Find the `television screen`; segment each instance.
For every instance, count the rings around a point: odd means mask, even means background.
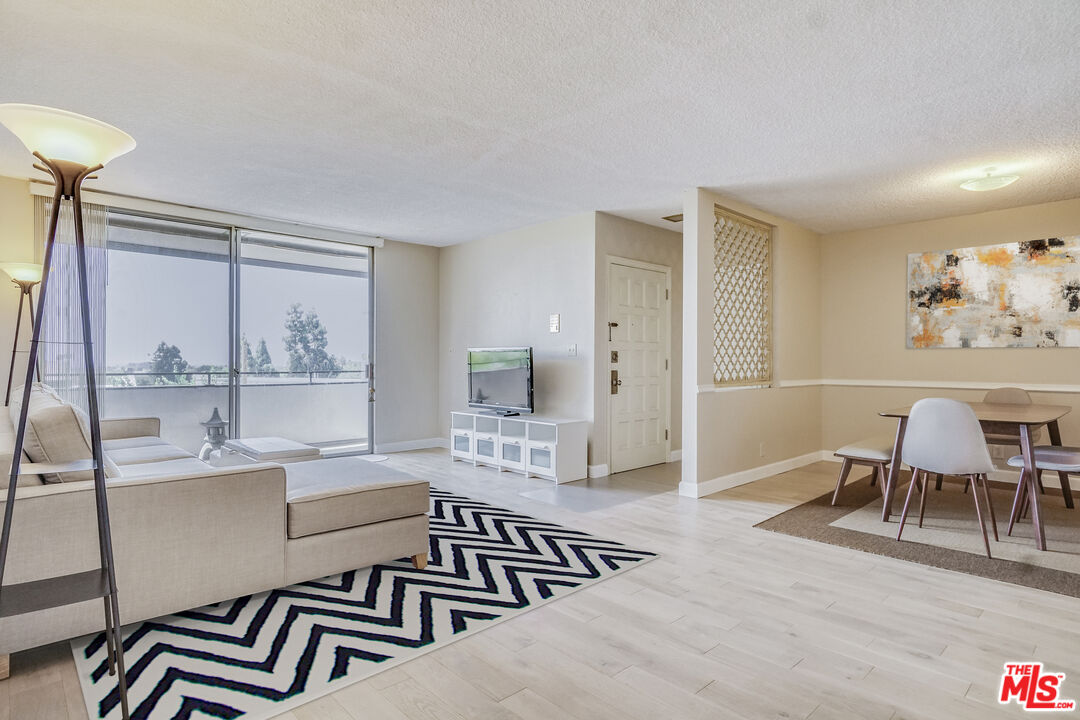
[[[477,348],[468,350],[469,380],[469,405],[475,407],[532,412],[532,358],[531,347],[518,348]]]

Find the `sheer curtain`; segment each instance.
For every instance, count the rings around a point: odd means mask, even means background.
[[[39,361],[42,381],[53,388],[65,401],[87,410],[87,399],[81,313],[72,202],[65,198],[62,205],[46,293]],[[105,296],[107,272],[106,240],[107,236],[107,207],[83,202],[84,226],[93,354],[97,378],[99,412],[104,416],[103,394],[105,363]],[[35,196],[35,228],[37,245],[42,259],[53,201],[51,197]]]

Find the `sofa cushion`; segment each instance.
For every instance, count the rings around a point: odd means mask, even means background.
[[[320,451],[316,447],[279,437],[273,436],[227,440],[224,444],[225,448],[239,453],[258,462],[278,462],[288,460],[296,461],[304,459],[313,460],[320,457]]]
[[[137,477],[196,474],[203,473],[213,470],[212,466],[192,456],[191,456],[177,459],[136,464],[122,465],[119,469],[120,477],[125,479]]]
[[[393,519],[428,513],[429,506],[429,484],[399,471],[355,457],[343,457],[288,464],[284,466],[286,471],[287,527],[289,538],[296,538]]]
[[[77,408],[64,402],[47,386],[41,383],[34,383],[31,390],[24,443],[24,451],[31,461],[37,463],[61,463],[70,461],[90,459],[92,455],[89,442],[88,428],[84,428]],[[94,474],[90,471],[72,473],[46,474],[41,477],[47,483],[92,480]],[[20,415],[22,400],[22,387],[13,391],[9,408],[9,415],[13,424],[17,424]]]
[[[158,462],[193,457],[193,454],[167,443],[163,444],[124,448],[111,450],[106,453],[109,458],[119,466]]]
[[[108,452],[123,449],[145,447],[156,445],[168,445],[169,443],[161,438],[156,436],[140,436],[136,437],[119,438],[108,440],[103,440],[102,444],[104,451]]]

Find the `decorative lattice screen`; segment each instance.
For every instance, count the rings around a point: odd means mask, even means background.
[[[772,356],[771,289],[771,227],[723,210],[716,207],[714,229],[714,382],[720,386],[771,383]]]

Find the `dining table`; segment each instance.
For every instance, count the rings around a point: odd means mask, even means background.
[[[1061,442],[1058,420],[1072,410],[1071,406],[1035,404],[1015,404],[968,402],[985,433],[1017,435],[1024,462],[1022,480],[1028,484],[1028,495],[1031,500],[1031,513],[1036,545],[1039,550],[1046,550],[1045,530],[1042,519],[1039,485],[1035,468],[1034,448],[1032,438],[1038,428],[1047,426],[1051,445],[1060,446]],[[897,426],[892,457],[883,498],[882,521],[888,522],[892,514],[892,507],[902,463],[904,436],[912,404],[879,412],[880,416],[897,419]],[[1066,506],[1072,509],[1073,501],[1067,473],[1058,473]],[[943,437],[941,442],[948,442],[948,437]]]

